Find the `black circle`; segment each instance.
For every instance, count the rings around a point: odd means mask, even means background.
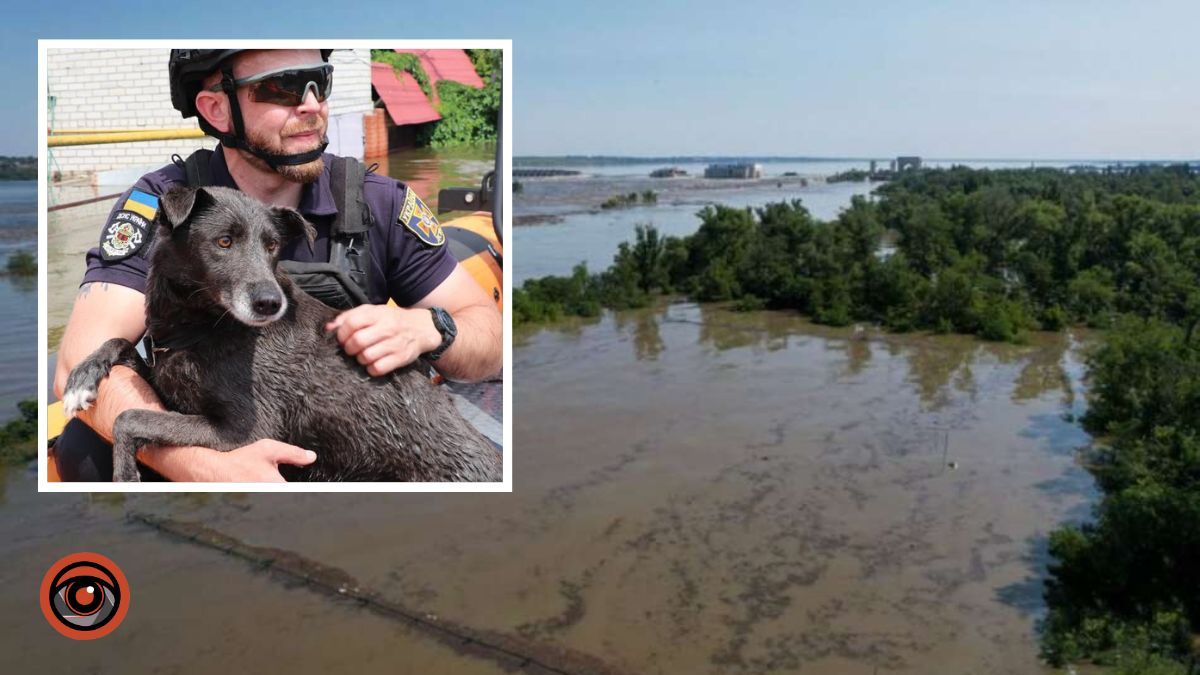
[[[66,587],[63,594],[68,607],[77,614],[81,616],[89,615],[96,611],[103,603],[105,598],[104,587],[108,584],[103,584],[99,578],[90,576],[82,576],[73,578],[64,585]],[[93,587],[90,600],[86,602],[81,602],[77,600],[80,590],[89,586]]]
[[[120,606],[122,589],[115,583],[116,577],[107,569],[99,563],[87,561],[79,561],[67,565],[55,575],[49,587],[49,605],[56,618],[64,625],[73,630],[86,632],[97,630],[104,626],[115,617]],[[96,595],[103,600],[105,588],[111,592],[113,600],[113,608],[106,617],[89,626],[78,626],[68,621],[59,614],[54,603],[54,598],[59,588],[59,580],[70,570],[85,566],[99,571],[115,582],[111,585],[97,577],[92,578],[103,586]]]

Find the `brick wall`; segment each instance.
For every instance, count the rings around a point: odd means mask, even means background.
[[[171,105],[167,69],[169,49],[73,49],[47,50],[47,87],[54,106],[47,102],[47,122],[52,130],[91,129],[197,129],[196,119],[184,120]],[[149,171],[168,162],[172,153],[185,156],[198,147],[214,148],[215,140],[206,138],[50,148],[49,169],[68,175],[94,175],[114,170],[143,169]],[[362,116],[372,111],[369,53],[367,49],[335,50],[331,58],[336,70],[334,88],[330,100],[330,152],[363,157]]]

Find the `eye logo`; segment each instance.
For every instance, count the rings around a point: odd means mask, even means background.
[[[93,553],[76,553],[60,559],[45,573],[40,590],[40,605],[47,620],[61,635],[78,640],[93,640],[109,634],[123,621],[129,605],[129,593],[127,581],[121,570],[109,558]]]

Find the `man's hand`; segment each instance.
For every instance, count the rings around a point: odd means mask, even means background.
[[[181,448],[172,448],[176,467],[172,480],[215,482],[286,482],[278,468],[280,464],[304,466],[316,461],[316,453],[285,443],[270,439],[262,439],[249,445],[227,452],[221,452],[201,447]],[[138,453],[139,460],[155,469],[155,448],[143,448]]]
[[[441,345],[442,337],[433,322],[429,309],[408,309],[385,305],[361,305],[344,312],[325,326],[325,331],[336,331],[336,337],[346,353],[366,367],[369,374],[376,377],[381,376],[414,362],[420,355],[433,350]]]

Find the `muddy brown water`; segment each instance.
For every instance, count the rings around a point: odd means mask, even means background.
[[[1034,334],[1026,346],[995,345],[960,336],[901,336],[816,327],[788,313],[735,314],[716,307],[677,304],[518,334],[515,358],[514,492],[510,494],[308,495],[38,495],[31,471],[10,471],[0,506],[4,564],[0,569],[0,672],[498,672],[535,670],[464,649],[421,628],[261,570],[243,559],[157,531],[127,517],[132,512],[202,525],[255,549],[278,549],[357,583],[392,604],[496,639],[563,672],[718,673],[1051,673],[1037,658],[1035,623],[1044,612],[1045,537],[1059,523],[1083,519],[1096,496],[1089,476],[1076,463],[1076,450],[1090,440],[1070,418],[1083,410],[1081,336]],[[42,573],[58,556],[90,549],[114,558],[129,578],[133,600],[125,625],[96,643],[69,643],[45,626],[34,599]]]

